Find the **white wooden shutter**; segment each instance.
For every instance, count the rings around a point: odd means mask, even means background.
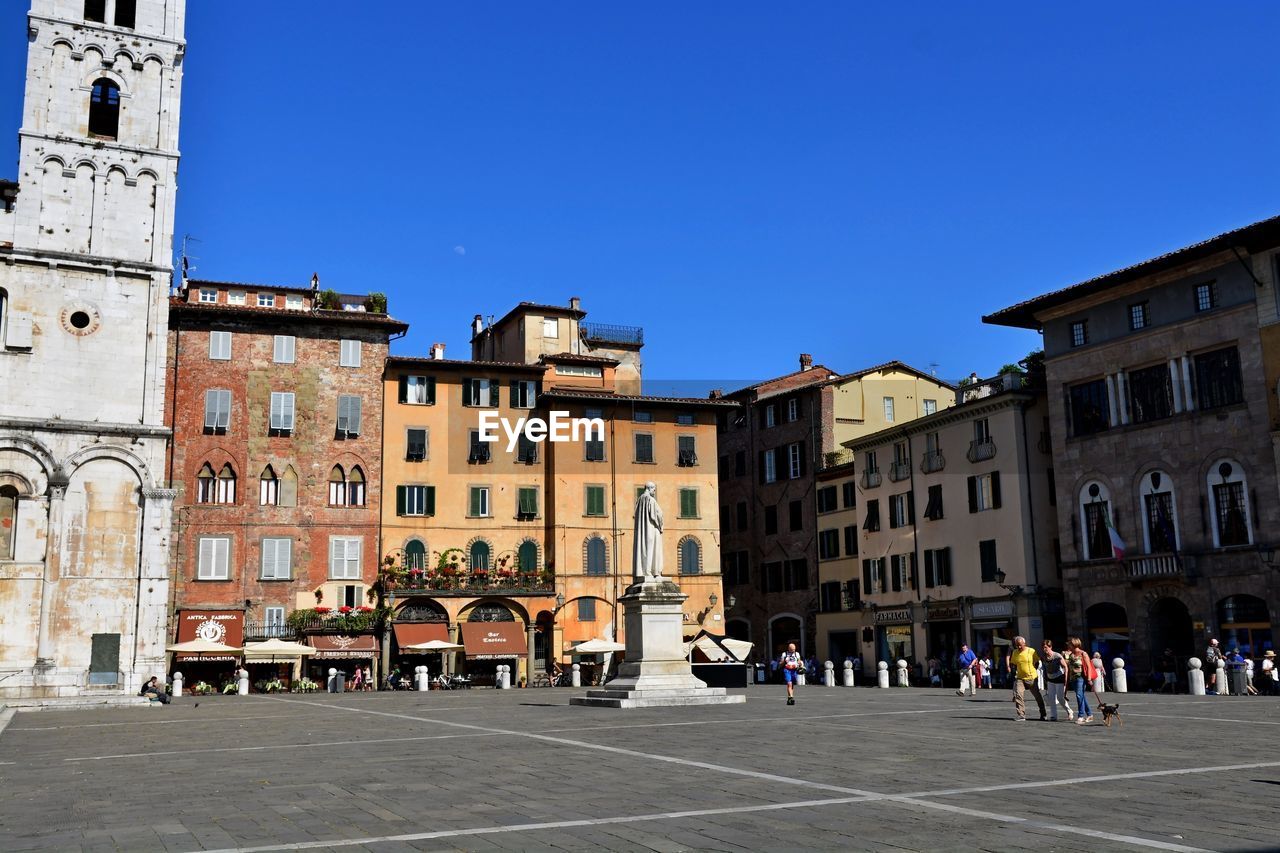
[[[222,331],[212,331],[210,334],[210,345],[209,358],[215,360],[229,360],[231,357],[231,333]]]
[[[292,539],[276,539],[275,568],[275,577],[278,579],[286,579],[291,577],[291,565]]]
[[[276,335],[274,338],[274,346],[273,361],[277,363],[295,363],[295,337],[288,335]]]
[[[281,540],[273,539],[262,539],[262,545],[261,568],[261,577],[264,579],[273,579],[277,577],[275,568],[277,559],[277,543]]]
[[[281,394],[281,424],[280,429],[292,431],[294,429],[295,415],[295,396],[293,392],[286,392]]]
[[[342,340],[340,354],[340,366],[357,368],[361,366],[361,356],[360,341],[356,340]]]
[[[12,312],[5,323],[5,338],[3,342],[7,348],[16,349],[32,349],[32,321],[29,314]]]
[[[206,390],[205,414],[204,427],[207,429],[215,429],[218,425],[218,402],[219,392],[215,390]]]
[[[199,545],[198,572],[197,574],[198,578],[209,578],[213,577],[213,572],[215,548],[216,540],[211,538],[201,538]]]

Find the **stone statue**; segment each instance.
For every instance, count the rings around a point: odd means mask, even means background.
[[[656,498],[656,485],[649,481],[637,501],[635,513],[633,561],[633,575],[646,581],[661,579],[663,564],[662,535],[664,522],[662,512]]]

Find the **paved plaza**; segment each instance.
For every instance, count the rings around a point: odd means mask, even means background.
[[[782,687],[753,687],[744,706],[623,711],[569,707],[569,689],[185,698],[168,707],[17,714],[0,737],[0,850],[427,850],[559,849],[570,850],[1273,850],[1280,849],[1280,699],[1122,695],[1123,728],[1014,721],[1007,691],[984,691],[974,700],[941,690],[802,688],[796,707],[786,707]]]

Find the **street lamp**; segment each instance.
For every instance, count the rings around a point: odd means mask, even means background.
[[[994,574],[995,581],[997,585],[1009,592],[1012,595],[1019,595],[1023,590],[1023,586],[1014,584],[1005,584],[1004,582],[1007,576],[1005,572],[997,568]]]

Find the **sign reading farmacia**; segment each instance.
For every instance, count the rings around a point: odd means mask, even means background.
[[[521,436],[534,443],[549,442],[575,442],[603,440],[605,429],[603,418],[571,417],[567,411],[551,411],[548,419],[537,417],[520,417],[513,423],[493,410],[480,412],[478,435],[480,442],[496,443],[505,435],[507,452],[514,452]]]

